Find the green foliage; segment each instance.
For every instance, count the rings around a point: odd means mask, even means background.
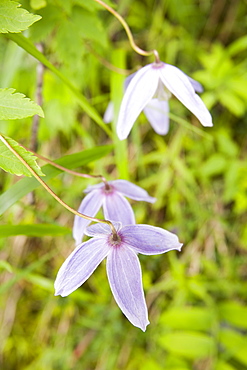
[[[31,14],[24,9],[20,8],[21,5],[14,1],[8,0],[1,0],[0,7],[0,33],[5,33],[9,32],[18,33],[25,30],[29,27],[35,22],[36,22],[42,18],[37,15]]]
[[[0,167],[6,171],[12,174],[19,176],[23,175],[31,177],[32,175],[30,172],[10,150],[1,140],[0,143]],[[15,141],[9,138],[5,137],[4,138],[8,143],[23,159],[33,170],[34,172],[40,176],[45,176],[36,162],[36,157],[30,152],[21,146]]]
[[[22,12],[32,20],[42,18],[30,27],[25,35],[7,33],[0,38],[1,87],[10,86],[30,97],[36,95],[39,63],[45,66],[42,82],[43,110],[46,116],[40,121],[37,138],[38,152],[67,168],[91,174],[101,174],[110,180],[126,178],[147,190],[157,201],[153,205],[132,201],[137,222],[160,226],[177,233],[184,246],[182,252],[150,257],[141,256],[145,294],[148,303],[150,324],[145,334],[133,327],[122,314],[112,297],[103,262],[84,285],[67,298],[54,297],[53,283],[59,267],[74,248],[71,232],[74,216],[54,201],[34,178],[23,178],[16,182],[16,178],[2,171],[0,179],[0,255],[0,324],[1,328],[0,367],[6,370],[69,370],[93,369],[116,370],[247,370],[246,340],[247,316],[246,248],[247,244],[246,218],[247,197],[246,140],[247,72],[246,2],[198,1],[187,0],[165,1],[120,0],[112,5],[125,17],[132,30],[137,45],[147,50],[158,49],[162,61],[175,65],[203,84],[204,90],[201,96],[212,112],[214,128],[203,128],[177,99],[170,99],[170,131],[164,138],[154,133],[143,114],[138,118],[127,141],[119,142],[114,128],[104,124],[102,117],[109,100],[115,101],[116,110],[122,98],[124,75],[110,68],[129,68],[127,75],[154,60],[134,54],[130,47],[122,27],[115,18],[92,0],[21,0],[23,9],[14,1],[1,2],[0,9],[5,4],[12,4],[13,12]],[[75,208],[79,207],[85,187],[98,181],[73,176],[47,164],[41,167],[47,183],[65,202]],[[29,148],[32,120],[25,115],[16,122],[7,113],[0,123],[0,131]],[[21,98],[17,105],[22,108],[27,100],[18,93],[8,95]],[[11,25],[18,29],[20,17]],[[32,104],[33,114],[42,113]]]
[[[104,146],[102,147],[98,147],[84,151],[62,157],[54,161],[56,163],[66,168],[70,169],[74,169],[80,166],[88,164],[104,156],[110,152],[112,148],[111,146]],[[23,179],[15,184],[4,193],[0,197],[0,214],[3,214],[7,209],[24,196],[35,189],[40,186],[39,182],[35,179]],[[46,181],[56,176],[62,172],[62,171],[57,168],[50,165],[46,165],[42,167],[42,171],[45,175]]]
[[[37,225],[29,224],[22,224],[24,225],[18,224],[20,225],[0,225],[0,236],[1,238],[18,235],[25,235],[30,236],[41,237],[45,235],[49,235],[53,236],[64,235],[71,233],[71,230],[68,228],[62,227],[58,225],[48,224],[41,224]]]
[[[210,108],[219,102],[228,110],[238,117],[240,117],[246,112],[247,94],[246,90],[247,76],[246,70],[247,64],[244,62],[238,63],[239,56],[237,55],[240,51],[247,51],[246,36],[234,42],[225,48],[220,44],[214,44],[211,51],[210,58],[208,53],[202,52],[200,56],[200,60],[205,70],[199,71],[195,74],[195,78],[201,81],[205,87],[206,91],[204,98]]]
[[[190,331],[182,331],[178,332],[168,333],[161,336],[159,340],[160,345],[169,351],[169,352],[174,353],[186,358],[192,359],[198,359],[210,357],[212,355],[214,347],[214,343],[212,339],[208,336],[204,334],[199,333]]]
[[[20,93],[15,93],[15,89],[9,89],[0,89],[0,120],[11,120],[23,118],[32,116],[36,114],[44,118],[44,114],[40,106],[33,102],[24,95]]]

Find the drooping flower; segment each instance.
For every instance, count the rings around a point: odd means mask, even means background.
[[[103,259],[107,258],[107,275],[112,293],[118,305],[124,314],[131,323],[145,331],[148,324],[148,314],[142,285],[141,268],[137,254],[152,255],[161,254],[173,250],[181,250],[182,245],[179,241],[176,235],[163,229],[147,225],[128,225],[122,227],[121,223],[113,223],[117,233],[114,235],[109,225],[103,224],[95,224],[87,228],[85,233],[93,238],[79,245],[64,262],[59,271],[55,283],[55,295],[67,296],[81,286],[91,275]]]
[[[135,73],[128,85],[121,104],[117,124],[117,131],[118,137],[122,140],[127,137],[134,123],[141,111],[145,109],[145,113],[156,132],[164,134],[168,131],[169,127],[168,111],[169,113],[168,101],[172,94],[175,96],[196,116],[203,126],[213,126],[212,118],[204,103],[196,93],[202,91],[201,85],[189,77],[176,67],[162,62],[149,64]],[[149,103],[153,107],[151,112],[147,114],[146,108],[150,108]],[[154,116],[154,109],[156,112],[156,116]]]
[[[105,219],[112,221],[118,221],[125,225],[131,224],[135,224],[135,218],[133,210],[129,203],[124,197],[125,196],[134,200],[141,201],[145,201],[150,203],[154,203],[156,199],[148,195],[146,191],[140,187],[125,180],[113,180],[115,181],[110,181],[106,184],[102,183],[93,186],[89,186],[84,192],[87,194],[80,205],[78,211],[89,216],[94,217],[102,206]],[[81,243],[82,238],[86,227],[91,222],[78,216],[75,216],[73,228],[73,236],[77,244]]]

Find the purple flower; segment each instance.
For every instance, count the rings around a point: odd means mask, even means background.
[[[112,221],[118,221],[125,225],[131,224],[135,224],[135,217],[132,208],[129,203],[124,197],[125,196],[138,201],[144,201],[154,203],[156,199],[148,195],[148,194],[144,189],[125,180],[116,180],[108,182],[108,185],[102,183],[92,186],[90,186],[83,192],[88,193],[83,200],[79,207],[78,211],[89,216],[94,217],[102,206],[105,219]],[[73,228],[73,236],[77,244],[81,243],[82,238],[86,227],[91,222],[78,216],[75,216]]]
[[[86,234],[93,237],[93,238],[79,245],[64,262],[59,271],[55,283],[55,295],[67,296],[78,288],[87,280],[104,258],[108,257],[106,265],[108,279],[112,293],[119,307],[130,322],[144,331],[149,323],[148,318],[148,314],[142,285],[141,268],[137,254],[152,255],[160,254],[173,250],[181,250],[182,245],[178,240],[176,235],[160,228],[147,225],[130,225],[121,227],[121,223],[114,223],[117,232],[114,236],[109,225],[103,224],[94,224],[86,229]]]
[[[201,92],[202,88],[200,84],[189,77],[179,69],[174,66],[161,62],[147,65],[135,73],[128,85],[121,104],[117,125],[117,132],[119,139],[123,140],[127,137],[135,121],[143,109],[156,132],[160,134],[166,134],[169,128],[168,111],[169,113],[168,101],[172,94],[176,96],[199,120],[203,126],[212,126],[212,117],[201,99],[195,92]],[[156,111],[154,116],[154,111]]]

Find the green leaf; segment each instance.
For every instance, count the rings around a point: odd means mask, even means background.
[[[27,52],[42,63],[48,68],[63,81],[66,85],[74,94],[83,110],[107,133],[110,138],[112,134],[109,128],[103,121],[103,120],[95,109],[95,108],[91,106],[87,100],[76,87],[72,84],[70,80],[65,76],[55,67],[46,58],[30,41],[21,34],[7,34],[6,36],[10,39],[16,43]]]
[[[19,176],[23,175],[31,177],[32,175],[30,172],[2,141],[0,141],[0,167],[5,171],[15,175]],[[11,146],[29,165],[39,176],[45,176],[36,162],[36,157],[32,153],[28,151],[17,143],[17,142],[10,138],[4,137],[4,138]]]
[[[38,225],[30,224],[22,224],[20,225],[0,225],[0,238],[19,235],[23,235],[37,237],[41,237],[45,235],[56,236],[62,235],[71,234],[71,229],[57,225],[51,224],[36,224]]]
[[[50,292],[54,292],[54,281],[43,276],[36,274],[29,274],[25,276],[26,280],[35,285],[36,285],[41,288],[49,291]]]
[[[173,332],[162,335],[159,339],[160,345],[170,352],[175,353],[186,358],[191,359],[197,359],[204,358],[212,356],[214,348],[214,342],[212,338],[204,334],[199,333],[190,331],[181,331],[177,332]]]
[[[40,275],[31,273],[32,274],[29,274],[25,277],[27,281],[28,281],[37,286],[50,292],[54,292],[54,281],[45,277],[44,277]]]
[[[219,308],[219,312],[220,316],[222,319],[227,321],[233,325],[239,328],[242,328],[247,329],[247,307],[243,306],[236,302],[232,301],[228,301],[221,304],[220,304]]]
[[[17,182],[10,188],[0,196],[0,215],[4,213],[11,206],[24,196],[35,189],[41,185],[36,179],[32,178],[24,178]],[[80,166],[86,165],[96,160],[105,156],[112,150],[112,145],[96,147],[95,148],[86,150],[75,154],[69,155],[62,157],[54,162],[63,166],[70,169],[74,169]],[[46,176],[46,181],[56,176],[62,172],[58,169],[50,165],[46,165],[41,168],[43,172]]]
[[[224,154],[218,153],[214,153],[216,154],[211,155],[201,166],[198,170],[201,175],[205,178],[207,177],[216,176],[222,173],[224,173],[228,165],[229,165],[226,158]]]
[[[25,30],[35,22],[42,18],[38,15],[35,15],[28,12],[27,10],[20,8],[21,5],[14,1],[6,0],[1,0],[0,5],[0,33],[7,33],[9,32],[18,33]]]
[[[107,36],[106,29],[100,21],[98,17],[92,13],[84,9],[77,7],[76,6],[73,10],[71,17],[72,18],[72,22],[75,26],[77,29],[79,35],[84,38],[90,40],[100,43],[103,47],[107,47]]]
[[[246,336],[232,330],[228,329],[222,329],[219,334],[219,338],[220,342],[225,348],[227,352],[228,358],[229,356],[233,357],[247,366],[247,358],[246,354],[247,342]]]
[[[162,325],[170,328],[177,329],[199,330],[208,331],[211,326],[212,328],[213,322],[213,318],[214,320],[213,314],[208,308],[190,307],[175,307],[163,313],[161,317],[161,321]]]
[[[0,260],[0,270],[2,269],[7,271],[11,273],[13,272],[13,268],[12,267],[8,262],[4,260]]]
[[[44,118],[44,114],[40,106],[35,103],[28,98],[26,98],[24,94],[18,93],[14,93],[16,89],[8,88],[0,89],[0,120],[6,120],[19,119],[28,117],[32,116],[36,114]]]
[[[36,10],[40,9],[47,6],[47,4],[46,0],[31,0],[30,3],[31,7]]]
[[[236,368],[231,366],[231,365],[226,362],[222,360],[220,360],[216,363],[216,367],[215,370],[236,370]]]

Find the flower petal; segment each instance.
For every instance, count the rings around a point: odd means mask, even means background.
[[[103,259],[107,256],[109,252],[111,247],[107,243],[107,237],[100,237],[102,238],[91,239],[86,242],[79,245],[65,261],[61,267],[59,271],[54,285],[55,287],[55,295],[60,295],[64,297],[68,295],[74,291],[85,282],[94,271]]]
[[[148,318],[148,314],[142,284],[141,267],[137,255],[127,247],[122,246],[120,247],[113,248],[107,259],[107,273],[110,286],[114,297],[118,305],[124,314],[131,323],[145,331],[146,327],[149,323]]]
[[[151,100],[155,93],[158,85],[159,78],[159,74],[150,64],[140,69],[134,76],[131,80],[127,88],[122,101],[120,108],[118,120],[117,125],[117,134],[120,140],[125,139],[128,135],[135,121],[148,102]]]
[[[92,193],[87,194],[81,203],[78,212],[82,213],[89,216],[93,217],[96,215],[100,208],[102,204],[104,196],[102,194],[101,190],[96,189],[91,192]],[[73,236],[76,242],[76,245],[80,243],[81,243],[82,238],[86,227],[88,226],[91,221],[88,220],[76,215],[74,219],[73,232]]]
[[[122,193],[125,196],[132,199],[139,201],[144,201],[152,203],[156,202],[156,198],[149,196],[146,190],[126,180],[120,180],[122,179],[118,180],[115,180],[110,182],[118,192]]]
[[[154,255],[163,253],[167,252],[171,250],[181,250],[182,245],[179,241],[176,235],[168,231],[161,228],[147,225],[130,225],[124,226],[121,230],[121,235],[123,242],[131,247],[135,251],[142,254],[149,255]]]
[[[204,90],[202,85],[197,81],[193,79],[187,75],[186,75],[189,80],[195,91],[195,92],[202,93]]]
[[[103,121],[108,124],[109,123],[113,121],[114,115],[114,106],[112,101],[110,101],[107,107],[103,117]]]
[[[137,72],[135,72],[133,73],[127,77],[125,78],[124,85],[124,90],[125,92],[127,88],[133,78]]]
[[[164,66],[159,68],[160,76],[161,79],[166,88],[168,88],[171,92],[174,95],[196,116],[203,126],[213,126],[212,118],[208,110],[203,102],[200,97],[196,94],[192,85],[190,81],[186,75],[180,70],[174,66],[166,64]]]
[[[94,185],[90,185],[82,192],[87,193],[88,193],[92,191],[98,189],[100,189],[104,188],[105,184],[102,182]]]
[[[124,225],[128,225],[135,224],[135,217],[132,208],[127,200],[119,193],[115,191],[106,195],[104,199],[103,206],[104,215],[105,219],[112,221],[118,221],[122,223]]]
[[[99,223],[88,226],[85,231],[85,235],[97,237],[102,235],[110,235],[112,232],[111,227],[107,224]],[[122,225],[120,222],[112,222],[112,223],[117,232],[118,231],[121,229]]]
[[[148,120],[157,134],[161,135],[165,135],[168,133],[169,129],[169,104],[167,100],[152,99],[146,106],[144,109],[144,113],[146,116]]]

